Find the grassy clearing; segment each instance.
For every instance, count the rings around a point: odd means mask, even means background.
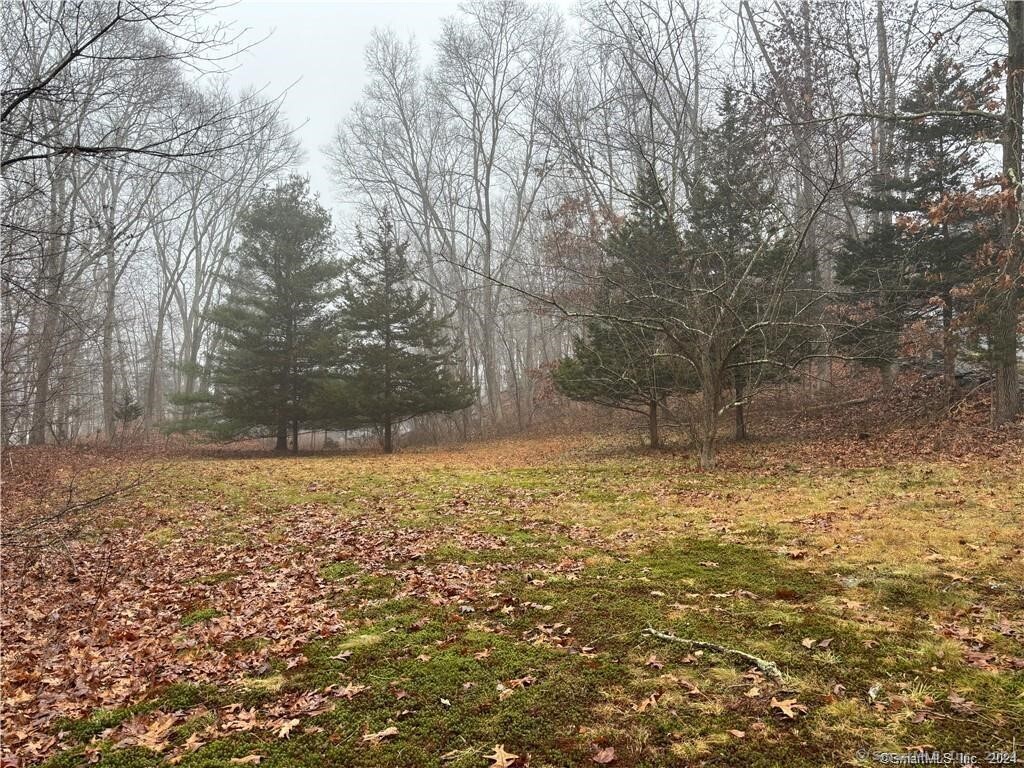
[[[1024,490],[1014,460],[908,462],[858,467],[761,461],[759,450],[727,454],[724,470],[700,475],[684,457],[643,455],[586,444],[539,441],[395,456],[184,460],[166,467],[146,501],[122,508],[109,524],[167,565],[156,572],[154,590],[188,594],[141,632],[167,629],[175,672],[126,694],[120,707],[97,707],[53,724],[50,764],[226,766],[246,757],[268,766],[485,766],[497,743],[534,767],[587,764],[600,749],[614,747],[616,765],[810,766],[871,764],[859,751],[954,750],[978,753],[1007,748],[1024,733],[1024,561],[1022,557]],[[668,643],[642,634],[647,627],[745,652],[779,664],[786,677],[774,682],[734,656]],[[257,594],[274,588],[278,595],[253,608]]]

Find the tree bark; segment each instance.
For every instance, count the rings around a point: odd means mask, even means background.
[[[710,470],[714,468],[716,459],[715,454],[714,435],[703,435],[701,439],[699,456],[700,468],[703,470]]]
[[[661,445],[659,430],[658,409],[658,403],[657,399],[652,397],[649,402],[649,435],[650,447],[653,449],[659,449]]]
[[[383,451],[385,454],[389,454],[393,453],[392,430],[392,424],[390,419],[388,416],[383,423]]]
[[[50,392],[51,376],[55,354],[55,342],[59,321],[59,310],[54,301],[45,306],[43,332],[38,347],[35,364],[34,393],[29,443],[33,445],[40,445],[46,442],[51,396]]]
[[[153,347],[150,358],[150,367],[146,390],[144,418],[144,429],[147,433],[160,417],[157,406],[160,399],[160,373],[161,351],[167,307],[162,300],[158,309],[157,323],[153,336]]]
[[[1020,395],[1017,368],[1017,351],[1018,343],[1016,327],[1019,319],[1019,299],[1022,261],[1022,244],[1019,229],[1022,179],[1021,144],[1021,122],[1024,115],[1024,4],[1015,0],[1005,0],[1008,48],[1006,83],[1006,103],[1002,142],[1003,189],[1013,195],[1014,203],[1003,207],[1000,244],[1005,255],[1001,270],[997,276],[994,325],[991,341],[995,375],[993,393],[991,418],[994,426],[1012,422],[1020,411]]]
[[[722,389],[722,380],[718,374],[720,370],[715,368],[710,352],[705,352],[703,363],[700,410],[697,427],[699,448],[699,461],[701,470],[711,470],[715,464],[715,447],[717,432],[717,423],[719,400]]]
[[[281,419],[278,424],[276,438],[275,451],[282,452],[286,452],[288,448],[288,425],[286,420]]]
[[[955,335],[952,328],[953,318],[952,296],[947,292],[943,296],[942,322],[943,328],[943,389],[947,402],[951,402],[957,393],[958,387],[956,377],[956,369],[957,347]]]
[[[744,402],[745,394],[745,383],[742,371],[735,371],[734,376],[735,412],[735,419],[734,438],[738,441],[746,439],[747,435],[745,420],[745,406]]]
[[[495,337],[496,333],[494,315],[493,289],[489,283],[485,285],[484,298],[483,319],[481,325],[481,352],[484,376],[484,384],[487,390],[487,401],[489,406],[491,418],[491,429],[496,428],[503,418],[499,367],[495,350]]]
[[[114,236],[112,223],[108,221],[107,226],[105,249],[105,278],[104,311],[102,337],[102,388],[101,392],[104,436],[107,441],[114,441],[116,429],[115,421],[114,370],[114,334],[116,291],[116,265],[114,251]]]
[[[297,454],[299,451],[299,421],[295,418],[292,422],[292,452]]]
[[[65,208],[61,200],[57,199],[56,189],[51,191],[49,223],[50,233],[46,241],[41,270],[40,291],[44,297],[42,332],[38,340],[34,364],[32,415],[28,442],[33,445],[46,443],[51,409],[51,381],[57,350],[57,337],[61,322],[60,307],[62,288],[65,277],[66,261],[61,255],[67,253],[65,236],[60,235]]]

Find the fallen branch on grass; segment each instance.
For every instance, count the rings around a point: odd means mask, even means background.
[[[774,680],[779,681],[783,680],[783,675],[779,667],[774,662],[768,661],[742,651],[725,647],[714,643],[683,638],[661,632],[651,627],[646,627],[643,632],[661,640],[686,645],[690,647],[715,652],[740,658],[752,664],[763,673]]]
[[[138,490],[148,482],[150,473],[128,477],[116,477],[114,484],[82,499],[78,494],[77,475],[73,475],[67,485],[64,501],[52,507],[42,502],[38,504],[39,510],[29,515],[23,520],[5,526],[4,534],[6,546],[40,550],[59,546],[70,559],[68,542],[77,536],[85,513],[104,506],[110,502]]]

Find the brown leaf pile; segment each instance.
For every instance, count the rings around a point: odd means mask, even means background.
[[[58,718],[80,718],[94,709],[124,706],[175,682],[235,684],[247,676],[266,671],[271,658],[292,666],[304,663],[303,647],[312,640],[346,631],[347,625],[336,605],[354,582],[323,579],[320,568],[333,561],[351,561],[366,573],[391,576],[399,583],[399,596],[415,596],[439,605],[467,603],[487,595],[502,574],[518,566],[510,562],[471,567],[448,563],[430,565],[416,561],[441,542],[475,550],[503,547],[502,539],[442,526],[428,531],[396,527],[376,510],[351,518],[327,506],[307,504],[278,511],[231,513],[224,507],[195,505],[178,518],[137,506],[130,524],[111,530],[109,521],[72,547],[73,563],[60,553],[9,552],[2,563],[6,597],[2,620],[3,639],[4,755],[33,763],[61,746],[51,731]],[[129,727],[124,736],[146,747],[155,742],[172,713],[161,713]],[[216,612],[215,617],[184,627],[182,618],[203,607]],[[266,727],[291,731],[284,713]]]

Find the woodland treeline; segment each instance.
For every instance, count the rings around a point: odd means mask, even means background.
[[[684,427],[710,466],[721,421],[729,416],[743,435],[743,406],[765,386],[796,380],[827,388],[836,361],[880,371],[886,383],[904,366],[934,366],[950,399],[959,395],[958,372],[968,364],[991,390],[993,424],[1011,423],[1020,414],[1021,116],[1024,75],[1024,3],[989,0],[766,2],[592,0],[570,16],[544,5],[509,1],[468,4],[444,23],[439,39],[418,44],[379,30],[367,46],[365,93],[341,120],[326,158],[345,200],[357,199],[364,233],[386,212],[409,268],[398,289],[423,290],[449,350],[438,362],[469,395],[446,403],[436,422],[465,437],[529,427],[541,395],[550,391],[645,414],[655,442],[662,422]],[[129,423],[143,432],[188,423],[223,392],[233,287],[243,276],[242,223],[261,195],[283,183],[299,152],[282,114],[285,96],[230,92],[216,71],[242,42],[212,21],[207,3],[5,3],[0,31],[6,52],[3,103],[3,437],[6,444],[112,439]],[[361,241],[339,224],[339,264],[349,264]]]

